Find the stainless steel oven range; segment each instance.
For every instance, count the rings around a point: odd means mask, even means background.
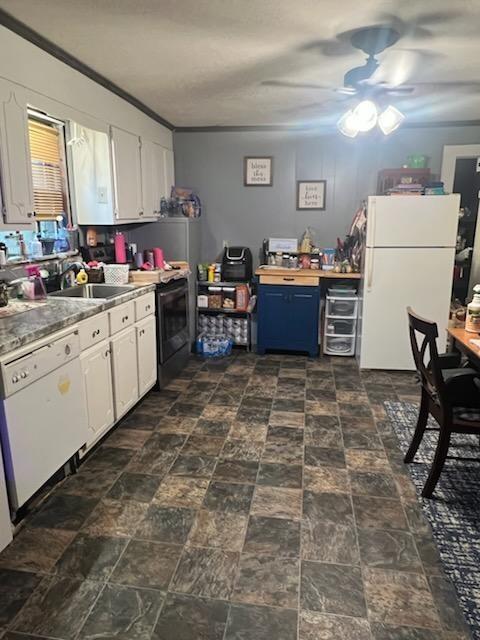
[[[161,389],[173,378],[185,367],[188,361],[190,350],[188,291],[188,283],[186,279],[179,279],[166,284],[158,284],[156,290],[157,330],[158,358],[158,382]]]

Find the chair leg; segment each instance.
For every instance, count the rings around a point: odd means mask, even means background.
[[[413,437],[409,448],[404,458],[404,463],[409,463],[413,462],[414,457],[422,440],[427,424],[429,412],[428,406],[429,402],[428,396],[422,388],[421,401],[417,423]]]
[[[450,431],[443,428],[441,428],[433,462],[426,482],[422,491],[422,497],[427,498],[431,498],[436,486],[443,468],[450,444],[450,439],[451,435]]]

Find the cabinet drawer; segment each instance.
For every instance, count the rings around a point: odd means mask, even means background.
[[[319,285],[319,277],[314,277],[298,275],[287,276],[271,275],[260,275],[260,284],[281,285],[292,285],[311,286],[315,287]]]
[[[79,331],[80,349],[82,351],[109,337],[109,326],[107,313],[103,313],[94,316],[84,321],[79,324]]]
[[[128,327],[134,323],[135,319],[135,313],[134,300],[131,301],[114,308],[107,313],[109,313],[110,331],[110,335],[113,335],[119,331]]]
[[[134,300],[135,306],[135,320],[138,321],[154,313],[155,311],[155,296],[154,292],[151,292],[138,298]]]

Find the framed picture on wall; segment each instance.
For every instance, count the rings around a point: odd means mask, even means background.
[[[297,181],[297,210],[325,210],[326,204],[326,180],[317,180],[313,181]]]
[[[273,156],[265,156],[263,157],[244,157],[244,186],[273,186]]]

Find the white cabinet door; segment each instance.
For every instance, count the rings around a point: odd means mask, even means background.
[[[173,183],[173,152],[154,142],[142,139],[141,155],[142,159],[142,181],[144,217],[157,217],[160,213],[160,199],[170,197],[171,186]],[[167,154],[172,154],[170,158]]]
[[[166,197],[170,197],[171,187],[175,184],[174,165],[174,155],[173,151],[168,149],[164,149],[165,159],[165,168],[164,172],[165,178],[165,183]]]
[[[137,357],[136,330],[133,326],[116,335],[111,341],[113,381],[114,396],[115,418],[117,420],[122,416],[134,405],[138,398],[138,380]]]
[[[33,225],[34,218],[33,187],[28,132],[28,126],[26,102],[20,90],[13,91],[9,88],[0,85],[1,104],[0,125],[0,150],[4,213],[4,223],[9,224],[21,225],[24,227]]]
[[[112,376],[110,345],[108,341],[104,341],[81,353],[80,358],[82,374],[86,396],[88,421],[88,435],[87,446],[91,445],[112,426],[114,422]]]
[[[139,322],[135,325],[137,338],[137,355],[139,395],[142,396],[155,384],[157,377],[157,360],[156,337],[156,317],[152,315]]]
[[[114,173],[115,197],[115,217],[120,220],[132,220],[141,219],[143,215],[142,198],[142,184],[140,150],[140,138],[134,134],[111,126],[111,138]]]

